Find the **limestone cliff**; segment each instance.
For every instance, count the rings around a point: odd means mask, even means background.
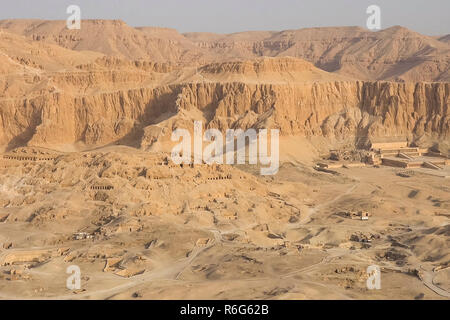
[[[165,127],[167,119],[172,119],[168,132],[176,127],[192,125],[189,119],[204,120],[207,126],[222,129],[238,127],[245,129],[251,127],[259,128],[264,127],[279,128],[282,135],[311,136],[324,136],[337,139],[396,136],[417,137],[426,134],[437,139],[449,139],[450,133],[449,100],[450,85],[446,83],[405,83],[352,81],[336,82],[281,84],[223,83],[190,83],[101,93],[96,95],[76,96],[65,93],[50,93],[30,99],[13,99],[0,101],[1,130],[0,142],[5,148],[28,144],[36,146],[59,146],[80,143],[91,146],[117,142],[139,146],[148,147],[143,141],[156,142],[146,136],[146,127],[159,124]]]
[[[91,52],[79,52],[5,32],[0,34],[0,145],[4,149],[27,145],[64,149],[85,148],[113,143],[126,144],[147,149],[167,138],[173,129],[179,127],[191,128],[194,120],[202,120],[206,127],[223,129],[230,128],[279,128],[283,136],[325,136],[329,140],[345,140],[359,145],[374,137],[407,137],[412,140],[425,135],[437,140],[449,139],[449,82],[387,82],[359,81],[319,69],[309,62],[293,57],[271,58],[267,57],[250,60],[208,64],[197,67],[144,60],[137,61],[106,56]]]

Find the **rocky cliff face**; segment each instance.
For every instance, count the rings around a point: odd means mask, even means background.
[[[192,119],[203,120],[207,127],[222,129],[230,128],[279,128],[282,135],[309,136],[322,136],[340,139],[359,139],[396,136],[417,137],[426,134],[437,139],[450,139],[449,101],[450,83],[405,83],[353,81],[341,82],[330,82],[283,84],[221,83],[189,83],[148,88],[125,90],[86,96],[75,96],[64,93],[49,93],[32,99],[12,99],[0,102],[1,131],[0,144],[6,147],[13,147],[27,144],[37,146],[58,146],[79,143],[91,146],[117,142],[147,147],[155,142],[155,138],[146,136],[154,126],[167,127],[166,134],[177,127],[192,126]]]
[[[359,145],[369,138],[402,136],[412,139],[425,135],[435,139],[449,139],[449,82],[388,82],[360,81],[325,71],[304,60],[290,57],[253,59],[248,61],[232,61],[208,64],[196,67],[173,63],[154,62],[146,60],[137,61],[106,56],[99,53],[75,51],[5,32],[0,34],[0,132],[0,146],[5,149],[28,145],[65,149],[81,148],[119,143],[145,148],[153,148],[155,143],[168,138],[172,130],[178,127],[191,128],[194,120],[202,120],[206,127],[224,130],[228,128],[278,128],[283,136],[324,136],[330,140],[347,140]]]
[[[448,139],[450,133],[449,92],[450,87],[448,83],[404,83],[351,81],[353,82],[333,82],[293,84],[288,85],[278,84],[248,84],[240,83],[218,84],[192,84],[183,86],[181,90],[181,100],[178,104],[183,108],[197,108],[203,111],[209,127],[224,129],[228,127],[270,127],[279,128],[282,135],[335,137],[343,139],[349,137],[370,138],[404,136],[413,138],[425,134],[438,138]]]

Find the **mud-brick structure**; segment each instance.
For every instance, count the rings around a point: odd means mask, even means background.
[[[110,185],[93,185],[92,187],[91,185],[91,190],[110,190],[114,189],[114,186]]]
[[[368,163],[403,168],[418,168],[422,167],[431,169],[440,170],[446,165],[450,165],[450,161],[447,156],[443,155],[443,154],[431,151],[427,148],[409,147],[406,141],[395,142],[372,143],[371,154]]]

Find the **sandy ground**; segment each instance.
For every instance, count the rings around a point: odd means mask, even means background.
[[[79,153],[59,154],[47,151],[50,161],[21,161],[3,160],[0,169],[0,299],[257,299],[450,299],[450,225],[450,180],[427,174],[422,168],[407,178],[396,175],[401,169],[386,167],[341,168],[334,174],[315,171],[310,165],[284,162],[275,177],[261,177],[251,166],[178,168],[164,164],[164,155],[154,155],[129,148],[116,148]],[[69,290],[66,286],[67,266],[78,265],[81,271],[81,290]],[[366,285],[367,269],[372,264],[381,268],[381,290],[369,290]],[[367,210],[371,215],[368,221],[348,218],[345,212]],[[23,150],[24,154],[39,154],[44,151]]]

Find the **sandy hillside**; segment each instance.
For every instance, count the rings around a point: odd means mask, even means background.
[[[285,163],[275,177],[265,178],[253,173],[251,167],[241,167],[197,165],[192,168],[180,168],[169,162],[164,154],[150,154],[127,148],[115,147],[80,153],[57,153],[43,149],[18,149],[14,155],[34,155],[43,161],[23,162],[18,167],[3,159],[0,223],[2,248],[0,254],[0,297],[4,299],[19,298],[122,298],[165,299],[169,298],[210,299],[307,299],[448,298],[448,278],[449,244],[448,211],[450,207],[449,186],[442,184],[442,178],[419,173],[409,178],[400,177],[392,167],[341,169],[335,174],[320,173],[305,165]],[[82,269],[82,289],[72,292],[65,287],[66,267],[76,265]],[[367,266],[380,265],[382,272],[382,290],[366,290]],[[355,220],[346,216],[344,212],[363,209],[371,212],[370,221]]]

